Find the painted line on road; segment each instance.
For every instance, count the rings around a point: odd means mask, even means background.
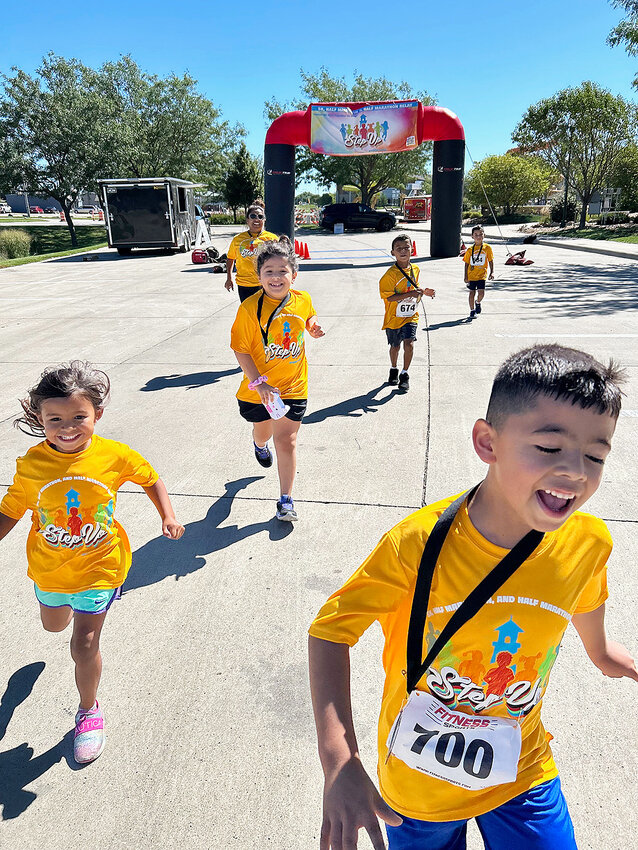
[[[634,417],[638,418],[638,410],[621,410],[620,415],[621,416],[630,417]]]

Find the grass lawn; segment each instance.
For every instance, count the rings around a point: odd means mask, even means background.
[[[71,240],[68,228],[56,226],[36,226],[30,227],[26,226],[19,228],[28,232],[32,238],[30,256],[11,259],[0,257],[0,268],[9,267],[56,257],[70,255],[92,249],[106,246],[107,242],[105,229],[103,225],[85,226],[76,228],[76,233],[78,244],[77,248],[71,247]],[[0,232],[9,231],[13,228],[4,228],[0,226]]]
[[[582,229],[573,228],[557,229],[548,230],[542,235],[551,235],[566,238],[583,238],[592,240],[613,241],[629,243],[638,243],[638,225],[625,225],[617,226],[609,225],[611,226],[589,227]]]

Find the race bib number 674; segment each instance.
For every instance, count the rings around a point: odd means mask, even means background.
[[[449,709],[435,697],[425,692],[413,691],[390,731],[387,743],[390,752],[411,768],[469,790],[479,790],[500,784],[513,782],[516,778],[521,746],[521,732],[519,724],[508,718],[468,715]]]

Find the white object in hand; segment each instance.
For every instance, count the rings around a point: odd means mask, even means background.
[[[272,394],[272,400],[264,404],[271,418],[275,420],[279,419],[285,416],[290,409],[290,407],[283,402],[278,391],[273,389]]]

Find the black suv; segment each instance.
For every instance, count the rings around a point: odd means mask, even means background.
[[[390,211],[376,211],[366,205],[359,203],[341,203],[339,204],[331,204],[323,208],[321,212],[320,222],[321,226],[327,229],[333,229],[336,224],[343,223],[345,229],[374,228],[379,231],[389,231],[396,225],[396,216]]]

